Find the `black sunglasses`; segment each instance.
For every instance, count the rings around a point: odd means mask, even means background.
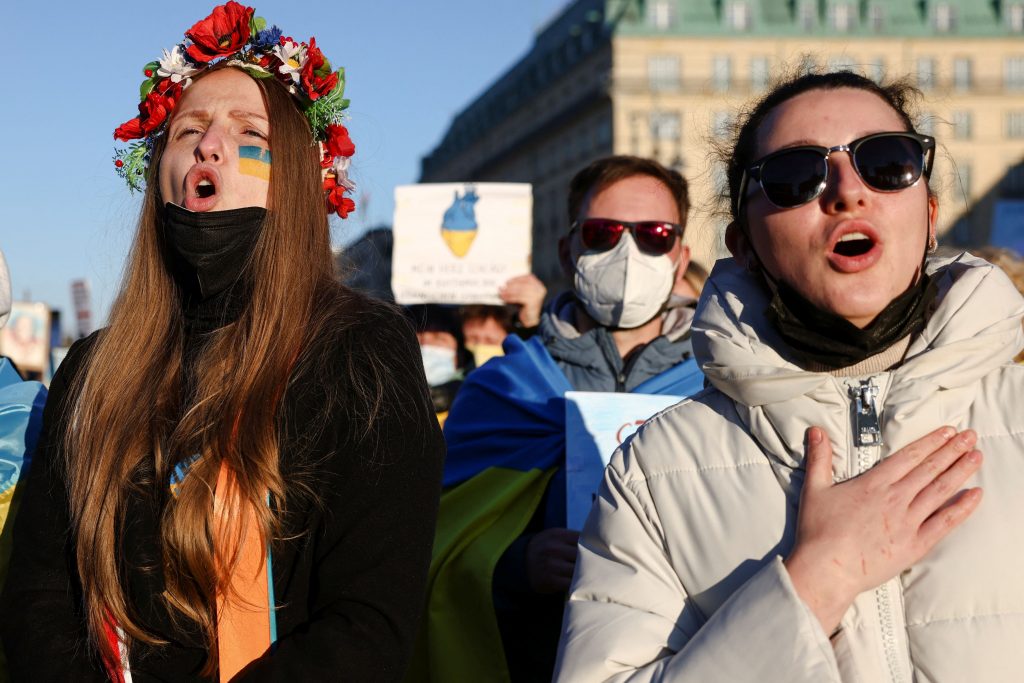
[[[847,144],[830,147],[808,145],[782,149],[764,156],[744,171],[739,187],[735,209],[738,217],[750,180],[757,181],[768,200],[778,208],[794,208],[810,202],[822,194],[827,184],[829,169],[828,159],[831,153],[841,151],[849,153],[855,170],[862,180],[875,191],[896,192],[913,186],[923,174],[926,180],[930,175],[934,158],[935,138],[908,132],[881,132],[861,137]]]
[[[614,248],[619,242],[623,233],[627,230],[631,231],[638,246],[642,251],[654,255],[665,255],[673,248],[677,237],[682,235],[682,225],[665,221],[645,221],[633,222],[602,218],[589,218],[573,223],[572,229],[579,228],[582,242],[587,249],[598,251],[604,251]]]

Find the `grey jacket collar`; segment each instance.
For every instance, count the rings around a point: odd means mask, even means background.
[[[689,333],[694,312],[692,299],[672,297],[663,316],[662,335],[635,352],[624,362],[619,353],[609,330],[603,327],[596,327],[586,332],[580,332],[575,323],[578,303],[573,292],[563,292],[552,301],[541,316],[540,334],[545,346],[576,390],[587,391],[630,391],[643,382],[690,357],[692,350]]]

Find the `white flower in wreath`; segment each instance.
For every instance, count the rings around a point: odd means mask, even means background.
[[[336,175],[336,182],[350,192],[355,190],[356,184],[348,177],[348,172],[351,162],[351,158],[338,156],[334,158],[333,164],[331,171]]]
[[[283,63],[279,68],[279,72],[284,75],[290,77],[293,83],[300,83],[301,71],[307,57],[307,50],[304,44],[287,41],[274,47],[271,52]]]
[[[159,61],[160,66],[157,71],[157,75],[164,78],[170,78],[173,83],[178,83],[184,80],[183,87],[188,87],[191,82],[191,76],[199,70],[187,64],[181,45],[176,45],[171,51],[163,50],[163,56]]]

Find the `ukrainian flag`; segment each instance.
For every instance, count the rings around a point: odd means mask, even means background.
[[[270,177],[271,161],[271,153],[269,149],[257,146],[239,146],[239,172],[248,175],[263,179],[269,181]]]
[[[504,343],[505,356],[495,358],[470,374],[457,395],[444,431],[448,446],[437,532],[428,581],[428,603],[407,682],[488,681],[510,681],[492,598],[492,580],[496,563],[508,547],[521,535],[537,509],[553,475],[565,464],[565,392],[573,389],[537,336],[526,342],[511,334]],[[687,395],[702,387],[702,376],[691,359],[642,384],[636,392]]]

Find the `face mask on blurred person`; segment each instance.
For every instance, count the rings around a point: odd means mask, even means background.
[[[421,345],[420,349],[427,381],[430,386],[439,386],[455,378],[457,374],[456,361],[456,353],[454,349],[430,345]]]
[[[663,307],[671,292],[677,263],[668,255],[648,255],[640,251],[631,234],[625,234],[613,249],[597,253],[584,253],[576,259],[574,281],[577,296],[590,316],[598,323],[606,327],[635,328],[651,320]]]
[[[504,355],[502,346],[498,344],[470,344],[466,343],[465,347],[473,356],[476,367],[480,367],[489,360],[495,357]]]

